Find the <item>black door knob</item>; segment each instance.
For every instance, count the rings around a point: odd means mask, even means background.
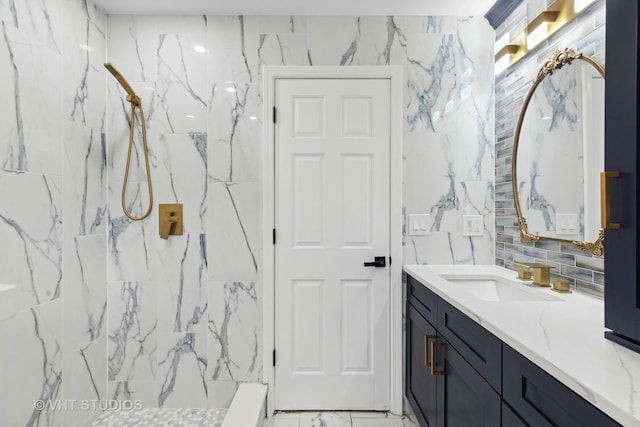
[[[381,267],[385,267],[386,265],[386,258],[383,256],[377,256],[375,257],[374,258],[374,262],[365,262],[364,265],[366,267],[377,267],[375,268]]]

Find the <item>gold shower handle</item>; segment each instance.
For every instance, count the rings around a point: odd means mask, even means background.
[[[601,229],[619,229],[621,224],[615,223],[611,223],[610,216],[610,198],[609,183],[611,178],[616,178],[620,176],[620,173],[617,171],[606,171],[600,173],[601,195]]]
[[[176,223],[176,220],[172,218],[174,218],[175,214],[174,212],[170,212],[161,224],[159,233],[161,238],[166,240],[169,236]]]

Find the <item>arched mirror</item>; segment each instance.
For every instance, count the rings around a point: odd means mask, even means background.
[[[542,239],[568,242],[597,256],[602,255],[604,234],[600,226],[600,171],[604,171],[604,67],[589,57],[568,49],[555,51],[539,71],[526,97],[517,125],[513,149],[512,168],[512,180],[515,204],[523,242],[535,242]]]

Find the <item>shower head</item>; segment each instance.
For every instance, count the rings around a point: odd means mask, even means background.
[[[115,67],[109,62],[105,62],[104,65],[107,70],[114,76],[128,94],[132,97],[136,97],[135,91],[133,89],[127,81]]]

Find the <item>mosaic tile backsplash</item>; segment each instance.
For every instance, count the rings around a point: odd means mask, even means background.
[[[496,77],[496,254],[496,264],[509,267],[513,261],[537,261],[552,265],[555,277],[561,277],[570,281],[575,289],[602,297],[604,284],[604,257],[595,257],[567,243],[540,241],[534,244],[525,244],[521,242],[511,183],[512,173],[512,153],[515,130],[520,111],[526,96],[539,69],[554,50],[568,47],[592,57],[604,65],[605,57],[605,1],[598,1],[588,8],[585,13],[559,31],[520,61]],[[522,3],[502,25],[496,29],[496,40],[508,32],[513,36],[523,29],[529,21],[539,14],[550,2],[546,0],[530,0]]]

